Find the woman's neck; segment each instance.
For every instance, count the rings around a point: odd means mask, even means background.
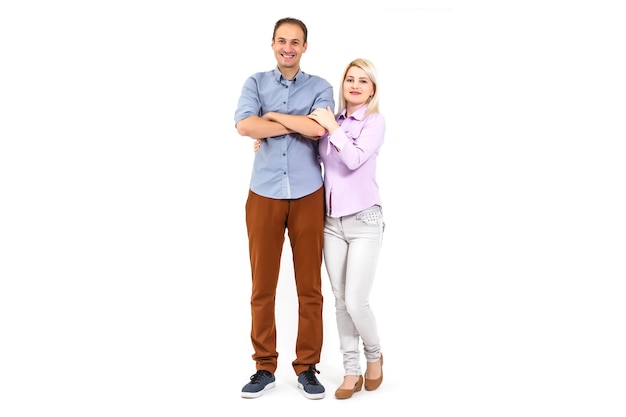
[[[347,117],[351,116],[355,111],[368,104],[366,103],[362,103],[364,104],[355,105],[347,104],[346,107],[346,117]]]

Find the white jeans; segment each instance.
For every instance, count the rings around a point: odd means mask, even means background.
[[[369,362],[377,361],[380,357],[380,343],[375,316],[369,304],[369,298],[375,276],[375,272],[384,231],[384,223],[381,208],[376,205],[353,215],[336,218],[326,216],[324,234],[324,259],[335,300],[336,318],[345,375],[361,375],[359,342],[362,341],[365,358]]]

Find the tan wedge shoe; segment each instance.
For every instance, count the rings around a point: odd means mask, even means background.
[[[380,358],[381,370],[381,374],[379,378],[373,379],[368,379],[366,375],[364,385],[366,391],[372,391],[376,389],[381,385],[383,378],[382,368],[383,362],[383,357],[382,352]]]
[[[346,399],[351,398],[352,395],[356,392],[360,391],[362,387],[363,383],[363,377],[359,375],[359,377],[355,385],[352,389],[340,389],[342,388],[337,389],[335,393],[335,397],[338,399]]]

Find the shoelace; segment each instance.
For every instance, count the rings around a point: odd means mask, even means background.
[[[308,370],[304,372],[304,374],[308,384],[315,385],[319,385],[319,381],[317,379],[315,375],[315,373],[319,374],[321,372],[311,366]]]
[[[251,383],[252,384],[257,384],[261,383],[261,380],[269,373],[268,371],[260,370],[250,377]]]

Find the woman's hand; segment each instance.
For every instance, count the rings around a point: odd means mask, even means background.
[[[264,140],[265,139],[255,139],[253,144],[253,148],[255,153],[259,150],[261,145]]]
[[[314,120],[327,130],[330,133],[340,126],[338,124],[336,121],[335,116],[332,111],[329,107],[325,109],[318,108],[308,115],[308,117]]]

